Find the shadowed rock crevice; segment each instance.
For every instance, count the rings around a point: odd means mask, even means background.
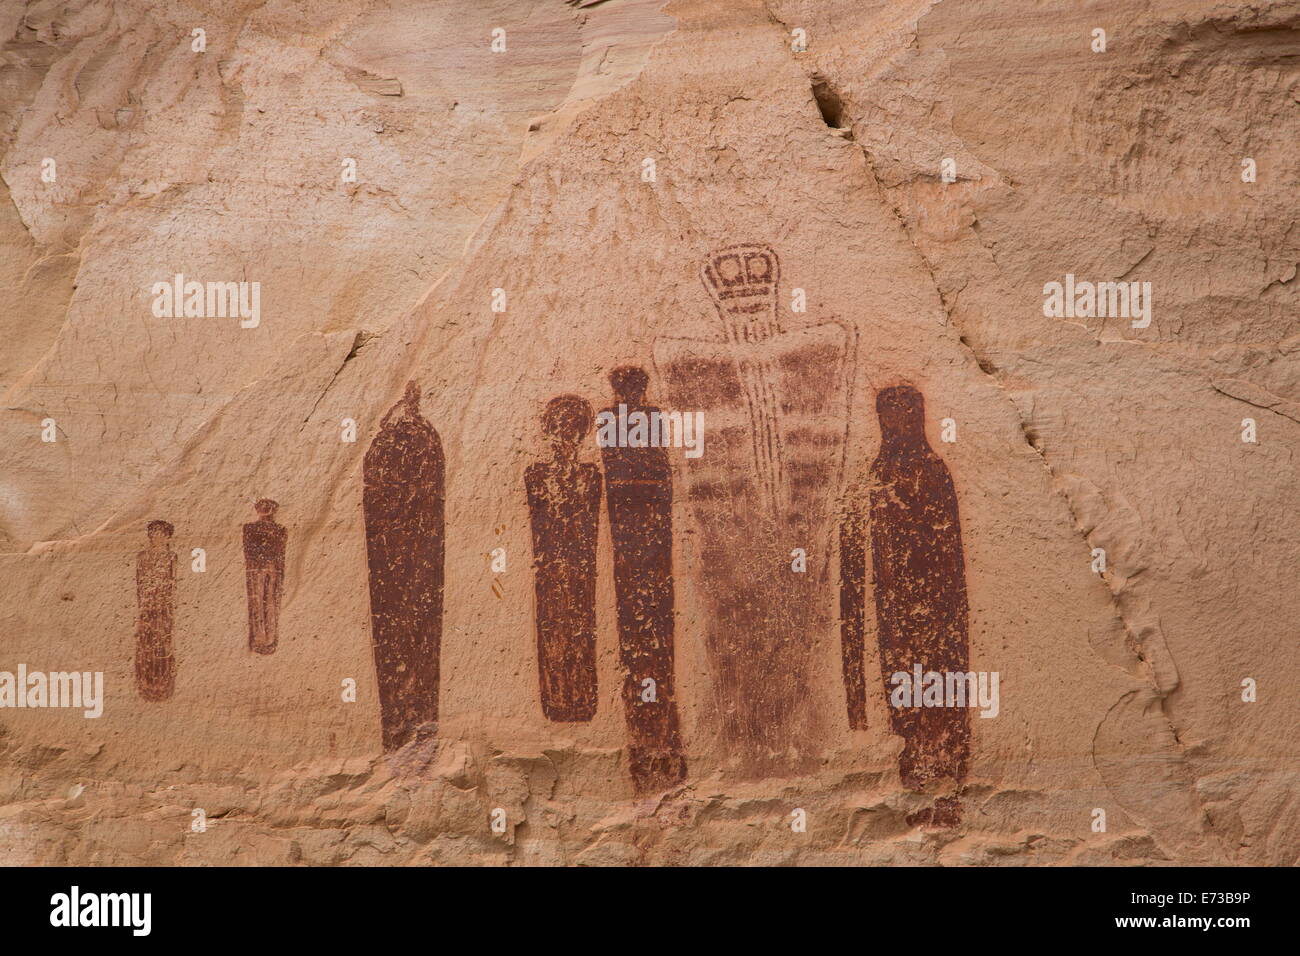
[[[851,127],[845,122],[844,105],[838,93],[828,80],[820,74],[813,74],[812,79],[812,93],[823,121],[828,127],[838,130]]]

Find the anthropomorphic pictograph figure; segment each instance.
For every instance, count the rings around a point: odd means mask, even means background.
[[[436,736],[443,618],[445,539],[444,458],[439,436],[420,411],[420,390],[414,382],[408,383],[403,399],[385,415],[363,461],[363,505],[368,561],[372,648],[376,668],[384,750],[393,753],[419,736]]]
[[[933,672],[944,674],[969,670],[968,607],[962,538],[956,493],[948,468],[926,439],[924,401],[921,392],[908,384],[881,389],[876,401],[881,433],[880,451],[870,471],[869,514],[872,569],[881,670],[887,699],[895,688],[890,678],[896,673]],[[970,748],[970,710],[963,706],[894,706],[891,699],[889,711],[892,730],[905,741],[898,763],[903,784],[918,791],[945,779],[950,787],[959,787],[966,775]],[[939,797],[933,807],[909,816],[909,823],[934,826],[953,826],[960,822],[961,806],[955,793]]]
[[[272,654],[278,645],[278,625],[282,599],[287,531],[284,526],[274,520],[279,505],[271,499],[264,498],[257,501],[254,507],[259,516],[258,520],[243,525],[243,546],[245,561],[249,625],[249,648],[259,654]]]
[[[839,548],[840,602],[842,669],[849,727],[853,730],[865,730],[867,726],[866,690],[867,684],[864,666],[864,642],[866,638],[865,609],[867,577],[867,524],[864,503],[855,501],[848,504],[840,525]]]
[[[716,308],[721,334],[712,339],[660,336],[654,343],[655,364],[673,410],[703,412],[708,439],[702,458],[683,463],[681,475],[697,533],[694,568],[705,603],[705,661],[713,694],[702,716],[730,768],[749,778],[797,774],[817,767],[828,734],[828,703],[815,685],[816,646],[831,631],[829,562],[833,507],[842,470],[854,352],[852,331],[835,321],[786,328],[781,316],[790,314],[779,293],[780,265],[775,251],[765,244],[743,244],[709,253],[699,275]]]
[[[672,472],[663,447],[625,447],[613,443],[602,447],[614,563],[614,577],[621,662],[625,671],[623,697],[629,737],[630,770],[635,790],[640,793],[666,789],[684,780],[686,767],[680,741],[674,677],[674,606],[672,512]],[[615,406],[604,411],[613,416],[658,415],[659,409],[646,404],[647,374],[639,367],[620,367],[609,376],[615,392]]]
[[[594,418],[590,405],[580,397],[567,395],[550,400],[542,415],[542,429],[551,446],[551,459],[531,464],[525,470],[525,483],[531,522],[536,612],[536,636],[542,711],[548,719],[561,722],[583,722],[593,719],[597,705],[595,586],[597,536],[602,479],[596,465],[578,461],[579,444],[591,433]]]
[[[176,667],[173,644],[175,597],[176,557],[170,543],[175,529],[168,521],[154,520],[147,525],[148,546],[137,554],[136,581],[138,610],[134,667],[137,687],[140,696],[149,701],[164,701],[173,694]]]

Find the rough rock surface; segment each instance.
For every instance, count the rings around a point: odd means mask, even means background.
[[[0,392],[0,670],[103,672],[103,716],[68,709],[0,708],[0,863],[495,864],[1295,864],[1300,857],[1296,443],[1300,442],[1300,158],[1300,2],[976,0],[423,0],[400,4],[5,0],[0,5]],[[774,545],[754,607],[775,608],[808,662],[793,684],[811,714],[797,765],[748,773],[733,760],[712,656],[718,564],[693,471],[729,447],[706,413],[703,457],[671,447],[676,699],[687,771],[681,784],[638,794],[631,785],[610,528],[602,504],[595,567],[597,709],[588,722],[548,721],[539,704],[533,553],[524,469],[548,456],[540,413],[559,394],[608,407],[613,368],[646,368],[650,402],[680,409],[661,352],[666,340],[718,340],[722,326],[699,269],[712,253],[743,242],[779,255],[778,319],[787,334],[834,324],[852,335],[840,461],[801,538],[738,508],[735,525]],[[950,471],[961,515],[971,670],[1001,674],[999,716],[973,720],[956,826],[916,823],[937,794],[903,781],[867,598],[865,720],[850,728],[841,673],[838,521],[863,511],[881,438],[875,392],[904,381],[924,393],[928,442]],[[411,380],[445,453],[445,574],[437,724],[400,751],[383,753],[363,507],[363,456]],[[174,690],[161,702],[137,693],[137,563],[154,519],[174,526]],[[274,653],[250,653],[250,589],[240,532],[264,497],[287,532]],[[195,281],[260,282],[260,324],[246,329],[237,317],[156,317],[152,287],[180,273]],[[1150,283],[1151,319],[1045,315],[1045,284],[1077,280]],[[807,550],[805,578],[789,566],[794,548]],[[580,460],[602,462],[589,435]]]

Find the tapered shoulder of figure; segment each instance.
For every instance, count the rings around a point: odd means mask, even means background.
[[[436,430],[421,411],[421,390],[415,381],[408,381],[402,398],[387,411],[381,420],[381,432],[406,431],[430,432],[436,442],[438,438]]]

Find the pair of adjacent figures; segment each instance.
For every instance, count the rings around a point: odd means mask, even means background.
[[[147,701],[169,700],[174,690],[176,670],[173,634],[175,618],[176,556],[171,544],[175,529],[169,521],[151,520],[146,529],[148,546],[136,555],[137,620],[134,665],[138,694]],[[274,519],[279,504],[270,499],[259,499],[254,507],[260,518],[243,526],[243,543],[248,611],[248,637],[250,651],[271,655],[277,647],[280,609],[282,600],[287,530]]]
[[[927,441],[924,398],[910,383],[883,387],[874,395],[880,441],[874,462],[852,485],[866,494],[844,494],[842,486],[857,360],[856,329],[833,320],[787,327],[790,316],[779,295],[780,261],[774,249],[760,242],[718,249],[707,257],[699,274],[720,318],[720,335],[697,339],[662,337],[655,342],[655,363],[673,406],[701,409],[710,423],[709,453],[684,471],[686,494],[699,533],[698,588],[708,601],[705,635],[712,688],[712,723],[737,772],[755,777],[817,771],[834,723],[828,716],[819,640],[833,630],[828,576],[831,552],[838,541],[842,673],[850,727],[866,728],[869,685],[889,703],[895,672],[966,672],[969,653],[965,566],[955,487],[946,466]],[[969,762],[970,718],[966,708],[888,707],[890,729],[904,741],[898,768],[905,787],[935,793],[934,804],[910,817],[913,824],[954,825],[961,816],[957,796]],[[874,628],[881,683],[865,675],[866,639]],[[807,572],[790,573],[793,548],[807,552]]]
[[[683,781],[686,775],[674,689],[674,585],[672,571],[672,471],[663,447],[609,444],[602,447],[604,488],[611,533],[617,626],[623,675],[622,699],[629,736],[629,773],[637,793],[665,790]],[[578,458],[581,444],[593,431],[592,407],[581,397],[566,394],[548,402],[541,423],[551,446],[551,459],[529,465],[525,473],[534,555],[537,647],[542,707],[548,720],[583,723],[595,717],[598,695],[596,655],[596,555],[602,488],[601,469]],[[616,402],[605,414],[657,416],[659,409],[645,404],[648,375],[639,367],[621,367],[610,375]]]

